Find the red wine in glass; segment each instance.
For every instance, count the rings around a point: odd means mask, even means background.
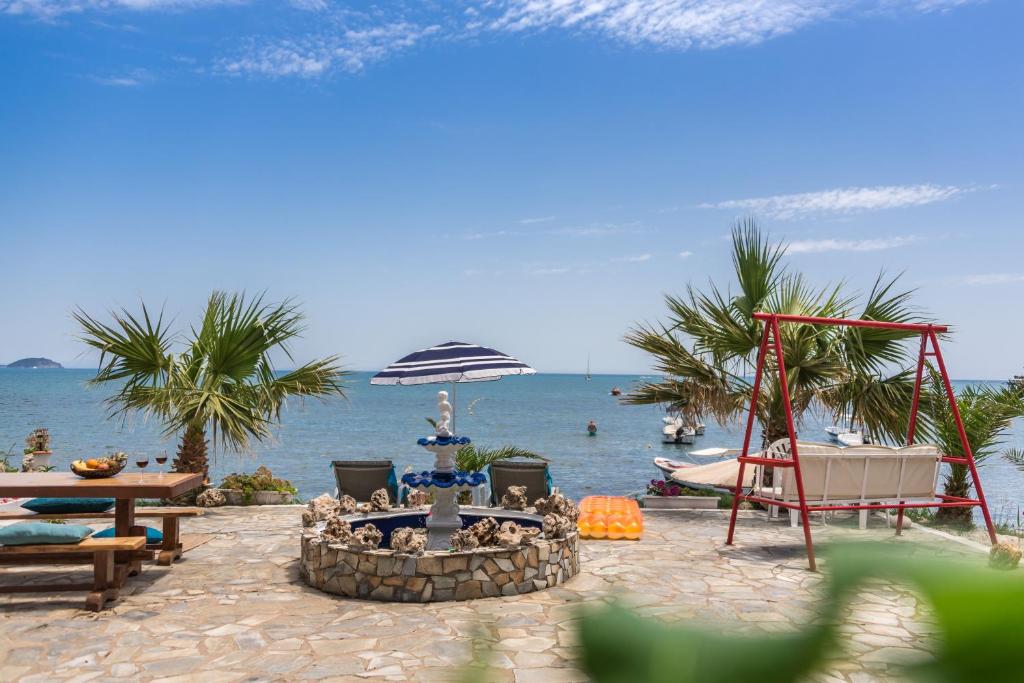
[[[168,459],[167,451],[163,451],[155,457],[155,461],[160,467],[160,474],[162,478],[164,471],[164,466]]]
[[[142,456],[138,456],[135,463],[141,470],[147,467],[149,463],[148,457]]]

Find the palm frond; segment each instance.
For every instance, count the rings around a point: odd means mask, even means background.
[[[456,467],[459,471],[474,472],[482,471],[493,462],[518,458],[525,459],[545,460],[547,459],[534,452],[514,446],[504,446],[497,448],[481,447],[471,443],[460,448],[455,455]]]

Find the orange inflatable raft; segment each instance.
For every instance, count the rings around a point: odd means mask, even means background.
[[[601,496],[588,496],[581,501],[578,528],[581,537],[599,539],[623,539],[636,540],[641,537],[643,530],[643,517],[636,500],[623,497]]]

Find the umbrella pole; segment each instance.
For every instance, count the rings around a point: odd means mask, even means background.
[[[451,381],[451,398],[452,410],[451,427],[451,431],[453,435],[457,434],[456,429],[455,419],[456,409],[456,383]]]

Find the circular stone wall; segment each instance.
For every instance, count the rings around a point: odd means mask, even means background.
[[[483,548],[465,552],[445,551],[428,551],[419,555],[400,554],[388,549],[362,551],[352,550],[346,545],[323,540],[315,529],[304,529],[301,538],[300,574],[308,584],[323,591],[354,598],[406,602],[433,602],[525,594],[563,583],[579,572],[579,535],[573,531],[564,539],[536,539],[529,544],[511,548]],[[492,515],[500,521],[504,515]],[[359,520],[373,521],[373,516]]]

